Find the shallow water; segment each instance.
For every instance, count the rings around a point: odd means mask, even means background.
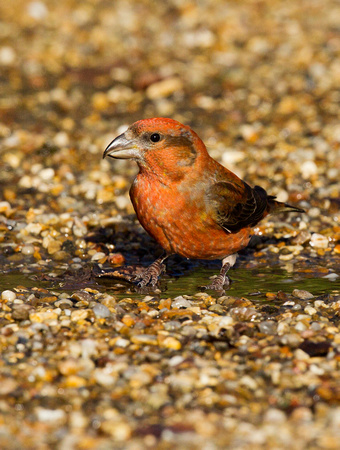
[[[304,289],[316,296],[327,294],[340,295],[340,277],[333,281],[323,277],[300,273],[290,273],[280,268],[270,269],[238,269],[230,271],[231,284],[225,295],[240,297],[251,296],[252,301],[262,301],[267,300],[266,293],[282,291],[289,294],[295,289]],[[46,281],[37,281],[32,274],[24,274],[19,271],[0,275],[0,291],[7,289],[13,289],[20,285],[28,288],[39,287],[59,292],[68,292],[88,287],[113,294],[119,298],[130,297],[141,297],[141,293],[135,292],[133,285],[110,278],[95,278],[85,285],[65,288],[61,283],[53,283]],[[204,290],[199,288],[209,283],[209,278],[217,273],[216,269],[197,267],[179,277],[173,277],[167,276],[162,278],[161,287],[162,293],[158,295],[162,298],[173,298],[180,295],[191,295]]]

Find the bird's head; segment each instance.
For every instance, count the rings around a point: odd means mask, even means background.
[[[104,152],[103,157],[107,156],[119,159],[132,159],[136,161],[142,171],[153,173],[162,178],[180,179],[184,177],[187,172],[203,158],[208,155],[204,144],[194,131],[189,127],[169,118],[153,118],[138,121],[131,125],[127,130],[112,141],[108,146]]]

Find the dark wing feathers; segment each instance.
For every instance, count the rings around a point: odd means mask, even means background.
[[[251,188],[248,184],[243,182],[243,187],[229,182],[222,181],[216,183],[208,189],[206,196],[211,210],[213,219],[223,228],[229,232],[236,232],[247,226],[254,226],[263,218],[268,207],[268,196],[265,190],[258,186]]]

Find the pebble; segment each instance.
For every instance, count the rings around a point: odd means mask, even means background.
[[[112,369],[108,368],[101,369],[98,368],[94,370],[93,376],[95,380],[99,385],[107,387],[112,387],[116,382],[117,378],[116,374],[112,373]]]
[[[10,290],[4,290],[1,294],[1,298],[2,300],[6,300],[10,302],[14,301],[14,300],[16,297],[16,293]]]
[[[93,311],[96,317],[99,318],[105,318],[110,317],[111,313],[110,311],[105,305],[101,304],[97,304],[93,307]]]
[[[128,439],[130,438],[132,432],[131,427],[130,425],[124,422],[117,420],[109,421],[111,420],[105,420],[107,421],[103,421],[100,427],[102,431],[103,432],[109,435],[116,441],[120,442],[124,442]]]
[[[32,309],[30,305],[27,305],[23,304],[21,305],[16,305],[13,307],[12,318],[15,320],[27,320],[29,317],[30,310]]]
[[[44,181],[50,181],[55,175],[55,173],[54,169],[50,168],[43,168],[39,173],[39,177]]]
[[[131,338],[131,342],[135,344],[148,345],[158,345],[158,343],[157,336],[144,334],[146,335],[133,335]]]
[[[335,281],[338,277],[339,279],[339,275],[338,274],[333,272],[333,273],[328,274],[323,277],[324,278],[329,279],[331,281]]]
[[[307,291],[298,289],[294,289],[292,293],[293,296],[303,300],[309,300],[314,298],[314,295],[311,293]]]
[[[181,296],[175,297],[171,304],[171,308],[177,308],[179,309],[184,308],[188,308],[192,306],[192,302],[188,301],[188,300]]]
[[[56,312],[52,311],[42,311],[40,312],[33,312],[29,314],[29,319],[33,322],[43,323],[46,322],[48,323],[53,322],[58,319],[58,315]]]
[[[102,259],[106,256],[105,253],[101,252],[98,252],[94,254],[91,258],[92,261],[97,261]]]
[[[33,255],[35,251],[34,246],[32,245],[24,245],[21,250],[22,254],[27,255],[25,256]]]
[[[286,414],[282,411],[276,408],[269,408],[266,412],[264,416],[263,421],[268,423],[271,424],[275,423],[276,424],[283,424],[287,419]]]
[[[41,407],[36,407],[34,411],[37,417],[38,421],[48,424],[54,424],[54,425],[58,424],[59,426],[65,423],[67,418],[65,411],[61,409],[49,409]]]
[[[304,312],[309,315],[313,315],[317,313],[317,310],[314,308],[310,306],[306,306],[304,309]]]
[[[88,310],[84,309],[82,310],[76,310],[72,311],[71,316],[71,321],[74,322],[79,322],[79,321],[87,319],[88,315]]]
[[[147,97],[152,100],[169,96],[176,92],[182,91],[183,85],[181,79],[176,77],[172,77],[152,84],[147,88],[146,93]]]
[[[270,335],[275,334],[277,328],[277,324],[275,322],[271,321],[264,321],[259,323],[259,328],[260,332],[266,334]]]
[[[179,340],[176,339],[170,336],[164,339],[164,341],[162,341],[161,346],[174,350],[180,350],[182,346]]]
[[[324,249],[328,248],[329,244],[329,241],[327,237],[322,235],[318,233],[313,233],[311,237],[310,244],[313,247],[319,249]]]

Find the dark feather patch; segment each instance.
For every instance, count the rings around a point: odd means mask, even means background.
[[[244,191],[240,186],[227,182],[217,182],[208,190],[207,197],[213,208],[216,222],[228,232],[237,232],[241,229],[247,226],[254,226],[262,219],[268,206],[268,197],[266,191],[262,188],[258,186],[251,188],[248,184],[244,183]]]

